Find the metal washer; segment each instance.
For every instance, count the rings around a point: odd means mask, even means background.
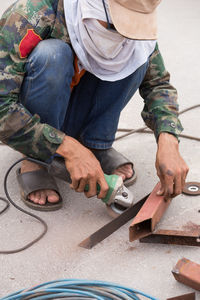
[[[183,193],[189,195],[200,195],[200,182],[186,182],[185,186],[183,190]]]

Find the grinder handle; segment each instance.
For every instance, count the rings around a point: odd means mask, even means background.
[[[67,182],[71,183],[71,180],[70,175],[67,169],[66,170],[65,162],[63,158],[64,157],[55,157],[51,163],[49,164],[47,169],[49,173],[49,174]],[[119,187],[122,183],[121,181],[121,177],[115,174],[111,175],[104,174],[107,183],[109,187],[106,197],[102,199],[103,202],[109,205],[110,204],[114,201],[115,194]],[[100,186],[101,185],[97,184],[97,193],[101,192],[100,191]],[[89,189],[89,187],[90,186],[86,185],[85,189],[86,193]]]
[[[110,175],[104,174],[105,179],[109,187],[109,189],[107,193],[105,198],[101,199],[103,202],[107,204],[111,204],[114,200],[113,201],[116,191],[117,193],[118,188],[119,188],[118,184],[119,180],[119,176],[114,174],[112,175]],[[97,184],[97,194],[99,193],[101,188],[99,184]],[[87,192],[89,191],[89,187],[88,183],[85,187],[85,191]]]

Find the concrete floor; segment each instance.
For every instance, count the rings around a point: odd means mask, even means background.
[[[152,295],[162,300],[187,293],[194,291],[193,290],[175,281],[171,273],[172,268],[180,258],[185,257],[200,264],[200,248],[167,245],[131,243],[128,240],[128,223],[104,241],[91,250],[82,249],[77,246],[82,240],[105,224],[110,221],[103,204],[95,199],[88,199],[71,191],[66,184],[59,182],[60,190],[65,201],[63,209],[56,212],[38,213],[49,225],[48,233],[41,241],[26,251],[11,255],[0,255],[0,296],[47,281],[63,278],[77,278],[103,280],[124,284]],[[172,83],[178,88],[180,109],[199,103],[199,86],[200,70],[199,66],[200,38],[199,32],[200,24],[200,2],[196,0],[176,0],[172,1],[163,1],[159,10],[159,43],[166,65],[172,76]],[[137,183],[131,188],[137,201],[151,191],[158,180],[154,166],[156,146],[153,136],[136,134],[115,143],[115,147],[134,161],[138,175]],[[39,223],[11,207],[7,213],[0,217],[0,225],[1,239],[0,246],[1,250],[17,248],[30,241],[42,231]],[[198,211],[200,207],[200,196],[194,198],[181,195],[175,199],[160,226],[170,225],[175,230],[182,221],[200,224],[200,215]],[[180,144],[181,152],[190,167],[188,181],[200,181],[200,162],[199,158],[200,148],[200,143],[182,139]],[[143,125],[140,115],[143,105],[140,98],[137,94],[132,101],[123,112],[120,121],[120,127],[136,128]],[[7,168],[21,156],[4,145],[0,150],[0,161],[1,165],[0,180],[0,195],[4,196],[3,179]],[[200,120],[199,109],[185,114],[181,118],[186,133],[199,136]],[[9,191],[16,203],[23,206],[20,199],[14,171],[9,178]],[[8,0],[1,3],[0,14],[14,1]],[[196,293],[196,299],[200,299],[200,293]]]

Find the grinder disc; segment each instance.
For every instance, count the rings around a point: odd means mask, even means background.
[[[124,207],[116,203],[112,203],[109,207],[109,205],[106,205],[107,211],[109,215],[113,218],[116,218],[126,210],[127,208]]]
[[[200,195],[200,182],[187,182],[185,185],[184,190],[183,188],[183,193],[189,195]]]

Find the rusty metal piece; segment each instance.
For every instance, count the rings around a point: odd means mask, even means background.
[[[191,195],[200,195],[200,183],[198,182],[187,182],[184,187],[183,192],[184,194]]]
[[[200,291],[200,265],[185,258],[182,258],[182,259],[178,261],[172,272],[174,276],[177,281],[195,289],[199,291]]]
[[[171,298],[166,299],[168,300],[195,300],[196,298],[195,293],[188,293],[190,294],[186,294],[179,296]]]
[[[157,230],[150,235],[141,239],[140,238],[140,242],[145,243],[153,243],[170,244],[179,245],[196,246],[200,246],[200,229],[197,229],[192,231],[188,231],[168,230],[164,230],[160,229],[162,230]]]
[[[142,238],[151,234],[154,230],[157,224],[168,207],[171,201],[171,198],[167,201],[165,201],[163,196],[158,196],[157,193],[159,191],[160,187],[160,183],[158,183],[150,195],[137,215],[129,228],[129,237],[130,241],[133,241]]]
[[[135,217],[138,212],[141,208],[145,202],[149,195],[149,194],[143,198],[134,205],[128,209],[116,218],[107,224],[91,235],[79,244],[79,246],[87,249],[91,249],[92,248],[100,242],[102,241],[109,236],[118,229],[129,221],[134,217]]]

